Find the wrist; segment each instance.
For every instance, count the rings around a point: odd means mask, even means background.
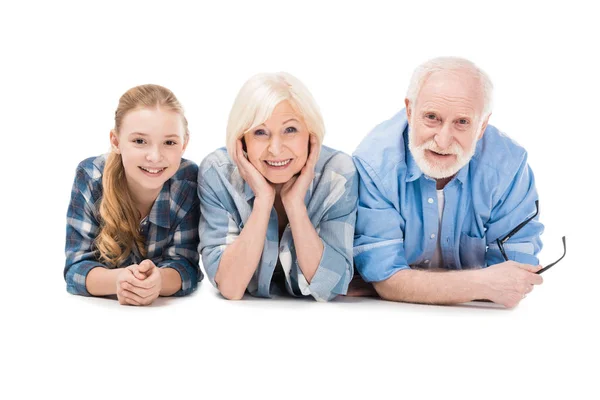
[[[490,287],[487,278],[488,274],[486,269],[478,269],[480,270],[465,271],[465,273],[469,274],[469,281],[471,284],[471,297],[474,299],[490,299]]]
[[[282,198],[282,203],[287,214],[289,219],[291,214],[299,214],[306,213],[306,206],[303,199],[293,198],[287,198],[289,199]]]

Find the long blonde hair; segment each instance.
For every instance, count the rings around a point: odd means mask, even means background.
[[[145,240],[139,231],[139,220],[140,216],[127,185],[125,172],[120,154],[113,151],[107,157],[102,178],[103,194],[99,209],[100,215],[100,231],[95,241],[95,245],[101,261],[112,267],[118,267],[128,258],[135,244],[142,257],[146,256]],[[124,118],[127,113],[136,109],[160,107],[180,114],[183,121],[186,137],[188,133],[188,127],[181,104],[170,90],[158,85],[147,84],[131,88],[121,96],[115,115],[114,133],[118,135]]]

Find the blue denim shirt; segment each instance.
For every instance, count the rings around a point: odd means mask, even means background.
[[[294,296],[311,296],[320,301],[326,301],[346,292],[353,275],[352,258],[354,228],[356,217],[358,179],[351,157],[341,152],[322,146],[319,158],[315,168],[315,176],[307,192],[305,199],[308,215],[323,243],[324,251],[316,272],[309,285],[299,268],[290,225],[288,224],[279,242],[277,211],[272,208],[261,258],[247,289],[252,296],[271,297],[271,282],[278,259],[285,275],[285,291]],[[198,192],[200,197],[201,215],[199,227],[200,235],[200,250],[206,274],[213,285],[221,257],[226,248],[239,236],[252,211],[254,196],[251,188],[242,178],[235,163],[229,158],[226,149],[221,148],[207,156],[200,165]]]
[[[182,159],[179,169],[174,176],[165,182],[147,218],[140,223],[140,230],[145,238],[147,257],[158,267],[169,267],[178,271],[181,277],[182,287],[174,296],[187,295],[196,289],[198,281],[202,280],[203,276],[199,268],[199,256],[197,252],[198,240],[197,226],[199,217],[198,201],[196,196],[198,167],[195,163]],[[100,230],[99,206],[103,191],[102,186],[102,176],[106,160],[106,155],[86,159],[78,165],[71,195],[71,199],[67,213],[66,246],[65,245],[66,259],[64,272],[68,293],[90,296],[86,286],[86,278],[90,270],[96,267],[110,268],[98,261],[98,255],[94,245],[94,241]],[[124,267],[143,261],[136,246],[120,267]]]
[[[486,267],[504,261],[495,240],[504,236],[528,217],[535,213],[535,202],[538,198],[532,171],[528,164],[526,150],[490,124],[477,144],[474,156],[443,189],[445,200],[440,230],[435,180],[423,174],[408,149],[408,127],[405,109],[390,119],[375,127],[363,140],[353,155],[359,176],[359,202],[354,245],[354,259],[356,268],[366,281],[381,281],[410,266],[427,266],[435,251],[439,234],[444,267],[451,270]],[[509,260],[538,265],[537,255],[543,246],[540,238],[543,228],[538,216],[503,245]]]

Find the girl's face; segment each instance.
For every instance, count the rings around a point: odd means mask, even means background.
[[[244,136],[249,161],[253,164],[256,169],[270,182],[276,184],[284,183],[291,179],[295,174],[299,173],[306,163],[308,154],[309,132],[303,118],[296,113],[288,101],[282,101],[275,108],[270,118],[264,123],[249,130]]]
[[[123,164],[129,188],[134,195],[142,195],[150,193],[158,195],[164,183],[178,171],[183,153],[187,145],[187,138],[181,115],[176,112],[157,107],[153,108],[141,108],[128,112],[123,119],[119,134],[111,130],[110,138],[114,149],[121,154]]]

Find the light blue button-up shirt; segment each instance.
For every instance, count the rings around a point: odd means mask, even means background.
[[[409,151],[407,113],[403,110],[391,119],[375,127],[363,140],[353,155],[359,176],[359,200],[354,247],[355,267],[366,281],[381,281],[410,266],[427,267],[427,263],[434,255],[439,234],[444,268],[452,270],[487,267],[504,261],[495,239],[502,238],[523,221],[535,213],[535,202],[538,198],[532,171],[527,162],[527,153],[521,146],[491,125],[487,127],[482,138],[478,141],[474,156],[443,189],[445,201],[440,229],[435,180],[423,174]],[[543,246],[539,235],[544,231],[538,215],[503,245],[509,260],[538,265],[537,255]]]
[[[309,217],[323,243],[324,249],[319,265],[310,283],[304,277],[298,263],[291,230],[289,223],[279,241],[277,213],[274,207],[271,211],[262,256],[247,288],[250,294],[261,297],[272,297],[272,279],[276,265],[279,260],[285,277],[285,289],[293,296],[311,296],[320,301],[326,301],[346,292],[353,275],[352,260],[354,230],[358,193],[358,178],[351,156],[322,145],[315,169],[315,176],[305,196],[305,203]],[[235,163],[230,159],[226,150],[222,148],[208,155],[200,165],[198,192],[200,197],[201,215],[199,227],[200,239],[199,249],[207,275],[212,284],[216,286],[215,278],[223,252],[239,236],[251,213],[255,196],[250,187],[242,178]]]

